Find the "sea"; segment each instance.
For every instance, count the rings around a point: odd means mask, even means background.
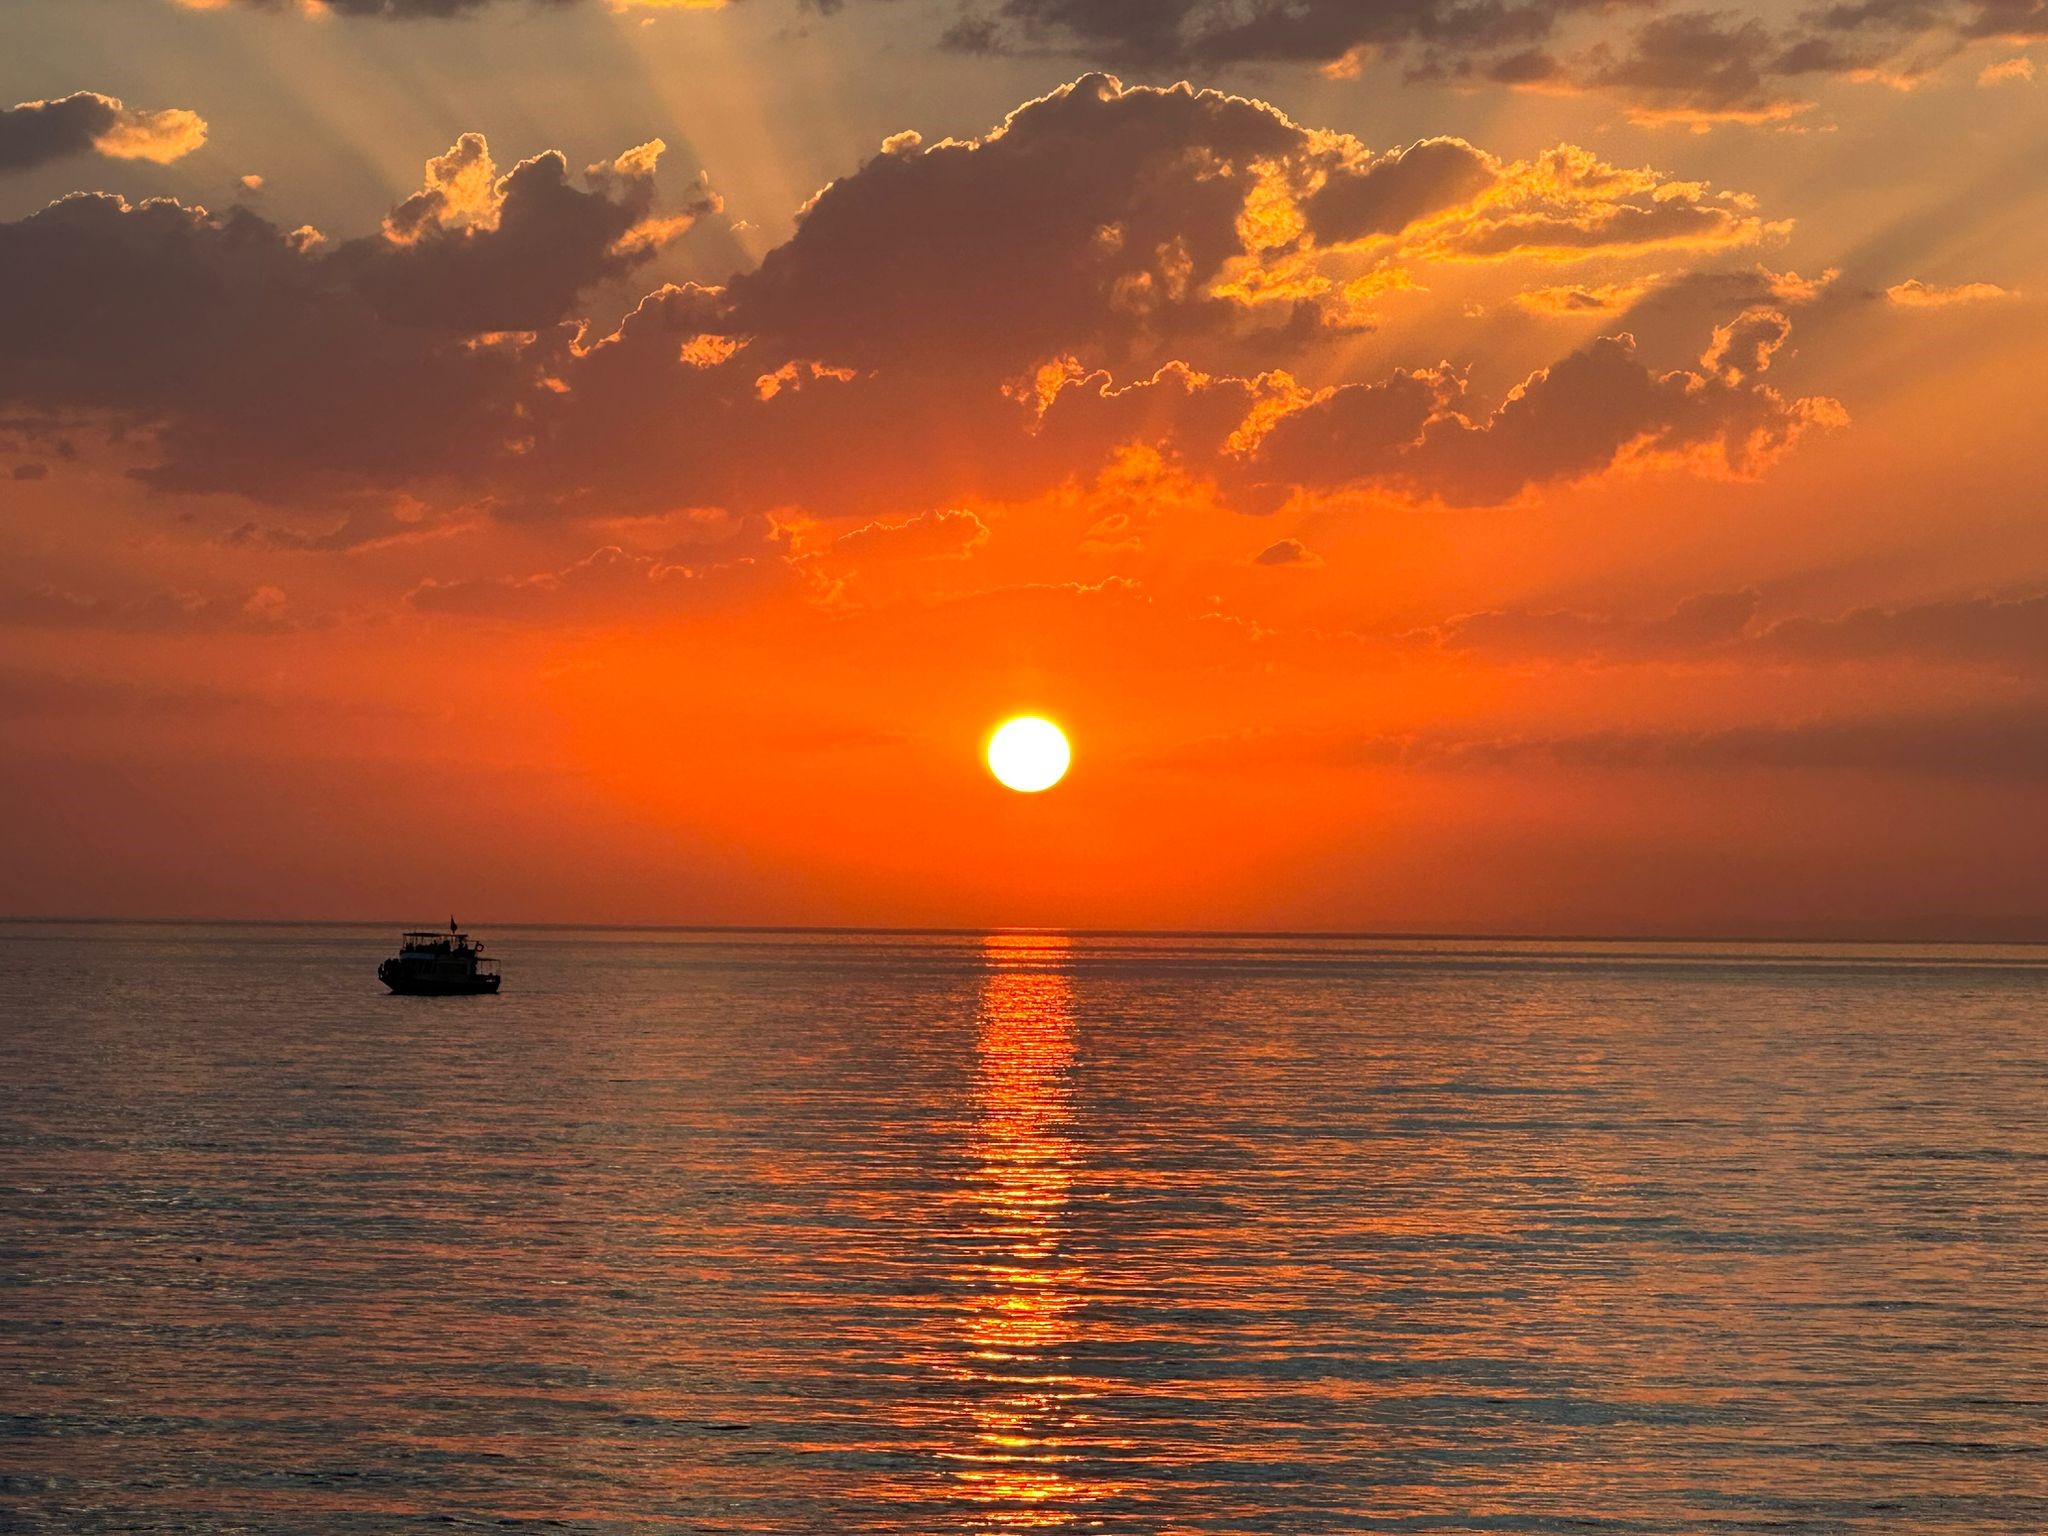
[[[0,1530],[24,1532],[390,1533],[463,1529],[592,1533],[2036,1533],[2048,1530],[2048,948],[498,928],[484,934],[508,978],[497,997],[396,998],[375,981],[391,927],[0,923]]]

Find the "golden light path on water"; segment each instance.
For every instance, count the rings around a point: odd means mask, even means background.
[[[1078,1496],[1105,1497],[1112,1489],[1078,1487],[1069,1472],[1067,1449],[1086,1426],[1089,1391],[1074,1373],[1068,1347],[1074,1342],[1081,1271],[1062,1241],[1077,1150],[1071,1125],[1071,1075],[1076,1045],[1070,980],[1055,967],[1071,946],[1064,936],[995,936],[987,940],[979,1022],[972,1145],[978,1164],[971,1190],[983,1246],[964,1276],[975,1289],[959,1371],[996,1390],[978,1395],[970,1407],[971,1443],[950,1453],[960,1480],[996,1527],[1054,1526],[1068,1522],[1062,1503]]]
[[[973,1077],[960,1120],[960,1173],[939,1210],[939,1222],[953,1234],[945,1286],[956,1302],[916,1329],[925,1343],[911,1352],[930,1377],[897,1411],[917,1426],[921,1457],[936,1476],[886,1477],[871,1495],[907,1508],[928,1508],[952,1530],[1052,1530],[1085,1522],[1121,1492],[1102,1471],[1131,1441],[1105,1432],[1092,1410],[1105,1385],[1087,1374],[1078,1359],[1089,1274],[1070,1229],[1075,1180],[1083,1156],[1072,1103],[1078,1042],[1069,960],[1073,941],[1064,935],[1009,934],[983,940],[981,981],[973,1019]]]

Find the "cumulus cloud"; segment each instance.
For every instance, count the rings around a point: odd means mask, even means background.
[[[1246,254],[1239,223],[1268,163],[1313,153],[1306,132],[1263,104],[1216,92],[1126,90],[1109,77],[1091,76],[1018,109],[996,131],[979,140],[898,145],[827,187],[806,208],[794,236],[730,285],[739,327],[780,347],[862,368],[906,359],[1020,371],[1063,351],[1153,356],[1238,319],[1238,307],[1211,291],[1226,262]]]
[[[1375,487],[1462,505],[1513,499],[1532,487],[1656,461],[1723,475],[1757,474],[1808,429],[1843,419],[1833,400],[1783,398],[1762,377],[1786,342],[1798,279],[1759,268],[1726,284],[1718,310],[1686,309],[1697,365],[1661,370],[1623,333],[1581,347],[1489,405],[1468,393],[1466,362],[1376,366],[1349,382],[1310,388],[1301,361],[1335,367],[1365,305],[1438,266],[1653,257],[1659,266],[1765,239],[1775,227],[1748,199],[1563,147],[1514,163],[1450,138],[1377,152],[1342,134],[1304,128],[1266,104],[1209,90],[1132,88],[1094,74],[1021,107],[984,138],[930,144],[906,134],[811,199],[789,239],[723,285],[665,285],[607,332],[580,313],[586,293],[630,271],[717,200],[700,184],[671,212],[655,198],[659,140],[574,176],[559,153],[536,156],[501,174],[481,136],[460,138],[374,234],[337,242],[253,214],[76,196],[0,229],[0,401],[52,423],[102,420],[156,454],[140,473],[158,488],[300,499],[375,491],[591,519],[654,516],[692,507],[876,520],[933,538],[968,530],[941,510],[1044,493],[1144,451],[1262,511],[1289,488]]]
[[[653,152],[644,148],[574,185],[559,154],[524,161],[504,177],[478,176],[461,204],[442,178],[399,209],[383,233],[331,245],[310,229],[288,230],[240,207],[221,215],[161,199],[133,205],[104,194],[70,196],[0,230],[0,399],[54,422],[95,415],[153,434],[159,461],[142,472],[162,488],[302,497],[346,485],[387,486],[472,471],[519,442],[528,396],[546,389],[545,359],[521,336],[567,320],[581,291],[642,264],[655,247],[629,238],[651,215]],[[489,162],[481,140],[467,140],[454,153]]]
[[[196,113],[182,109],[144,110],[129,108],[119,99],[91,92],[80,92],[55,100],[25,102],[0,110],[0,172],[27,170],[50,161],[94,151],[109,158],[168,163],[192,152],[206,142],[208,126]]]
[[[1242,371],[1243,359],[1282,360],[1342,328],[1361,283],[1407,264],[1571,258],[1754,243],[1771,228],[1747,201],[1561,147],[1527,162],[1504,162],[1456,139],[1377,154],[1342,134],[1306,130],[1264,104],[1211,91],[1133,88],[1093,75],[1017,111],[986,138],[929,145],[907,136],[812,200],[791,240],[721,289],[667,289],[563,370],[570,392],[531,470],[585,485],[634,442],[633,473],[657,479],[630,494],[801,501],[826,511],[952,494],[1025,494],[1140,441],[1237,481],[1285,471],[1307,484],[1333,480],[1284,453],[1309,435],[1308,415],[1290,423],[1266,461],[1243,452],[1315,400],[1282,371]],[[1551,431],[1516,403],[1499,431],[1458,440],[1462,375],[1433,368],[1359,386],[1326,412],[1364,414],[1428,446],[1384,467],[1386,480],[1471,502],[1562,475],[1562,469],[1515,459],[1551,451]],[[1665,384],[1667,413],[1689,425],[1646,420],[1571,467],[1591,474],[1644,433],[1692,448],[1721,433],[1723,471],[1753,473],[1832,403],[1782,401],[1746,380],[1768,360],[1750,356],[1737,377]],[[1355,421],[1329,426],[1335,452],[1359,452]],[[917,442],[916,454],[875,454],[872,443]]]
[[[603,280],[625,276],[695,218],[718,207],[716,199],[700,188],[685,209],[660,221],[653,219],[655,169],[666,146],[658,139],[584,172],[588,189],[576,186],[564,157],[553,151],[522,162],[500,178],[482,135],[471,133],[427,165],[425,185],[387,218],[383,238],[349,242],[333,258],[382,315],[403,323],[470,333],[540,329],[568,316],[580,295]]]
[[[929,144],[901,141],[813,199],[792,238],[730,284],[734,327],[781,347],[860,368],[920,356],[926,364],[1030,369],[1063,352],[1150,371],[1198,344],[1250,332],[1281,343],[1356,322],[1374,296],[1409,285],[1408,263],[1553,259],[1742,248],[1783,232],[1742,196],[1606,163],[1586,150],[1563,145],[1526,161],[1506,162],[1458,139],[1436,139],[1377,153],[1347,135],[1306,129],[1266,104],[1210,90],[1130,88],[1097,73],[1021,107],[985,138]]]

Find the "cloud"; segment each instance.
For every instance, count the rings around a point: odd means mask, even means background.
[[[1334,388],[1279,416],[1251,454],[1254,465],[1285,481],[1314,486],[1378,484],[1465,505],[1502,503],[1541,483],[1582,479],[1622,465],[1681,464],[1715,476],[1750,477],[1762,472],[1811,428],[1843,425],[1848,417],[1838,402],[1826,397],[1789,399],[1758,379],[1790,333],[1790,321],[1779,311],[1756,309],[1717,329],[1697,369],[1658,373],[1639,360],[1632,336],[1602,337],[1522,381],[1492,412],[1474,417],[1461,409],[1465,380],[1447,369],[1396,374],[1382,383]]]
[[[0,587],[0,625],[44,629],[97,629],[151,633],[197,633],[230,630],[274,630],[291,625],[291,606],[282,588],[268,584],[237,594],[209,594],[172,590],[153,590],[113,596],[92,594],[46,585]]]
[[[1567,611],[1490,610],[1456,617],[1430,633],[1445,648],[1514,658],[1638,660],[1691,656],[1739,641],[1756,615],[1761,600],[1753,590],[1699,595],[1682,602],[1671,613],[1646,619],[1631,619]]]
[[[1298,540],[1290,537],[1281,539],[1266,546],[1253,557],[1253,563],[1262,566],[1311,566],[1323,564],[1322,560]]]
[[[197,114],[184,109],[144,110],[127,108],[119,99],[91,92],[80,92],[57,100],[25,102],[0,110],[0,173],[25,170],[62,158],[92,152],[116,159],[140,159],[162,164],[178,159],[205,144],[208,126]]]
[[[238,8],[276,12],[295,11],[303,15],[331,14],[346,17],[397,20],[444,19],[481,13],[499,0],[172,0],[173,4],[188,10],[211,11]],[[556,5],[576,4],[578,0],[547,0]]]
[[[1015,110],[997,130],[979,140],[902,143],[828,186],[804,210],[794,236],[729,285],[738,327],[781,350],[866,368],[916,358],[926,366],[1022,372],[1063,351],[1089,352],[1102,361],[1167,358],[1178,346],[1242,319],[1241,308],[1211,291],[1228,261],[1246,254],[1239,223],[1270,162],[1292,162],[1315,152],[1306,132],[1264,104],[1208,90],[1127,91],[1113,78],[1093,75]]]
[[[1692,269],[1598,282],[1569,282],[1519,290],[1510,301],[1527,313],[1549,318],[1621,315],[1617,328],[1631,332],[1650,350],[1661,351],[1720,315],[1763,307],[1791,309],[1814,304],[1829,296],[1839,272],[1830,268],[1810,279],[1792,271],[1778,272],[1761,263],[1744,268]]]
[[[500,178],[482,134],[465,134],[447,154],[427,162],[425,186],[386,218],[384,238],[352,241],[333,257],[382,316],[399,322],[467,333],[540,329],[570,316],[579,296],[600,282],[625,276],[698,215],[715,210],[718,201],[702,189],[679,214],[654,222],[654,171],[666,146],[658,139],[585,171],[588,191],[573,184],[565,157],[553,151],[522,162]]]
[[[357,19],[406,20],[443,20],[480,14],[501,0],[170,0],[173,4],[187,10],[212,11],[239,8],[271,12],[296,11],[304,15],[333,15]],[[612,11],[720,9],[727,0],[600,0],[604,8]],[[568,8],[584,0],[523,0],[523,3]]]
[[[1656,279],[1652,277],[1628,281],[1601,283],[1554,285],[1519,291],[1512,300],[1526,312],[1539,315],[1563,317],[1593,314],[1608,314],[1622,312],[1647,292]]]
[[[1622,51],[1596,44],[1582,78],[1586,86],[1619,95],[1630,104],[1630,116],[1642,122],[1677,122],[1697,126],[1721,122],[1768,123],[1794,117],[1812,105],[1793,88],[1794,78],[1832,68],[1839,71],[1849,67],[1833,41],[1814,41],[1788,46],[1763,21],[1720,13],[1689,11],[1659,16],[1640,26]]]
[[[1894,608],[1864,607],[1834,619],[1791,618],[1775,624],[1756,638],[1755,648],[1764,655],[1814,662],[1898,660],[1924,664],[1973,664],[2035,674],[2048,674],[2048,594],[2015,598],[1971,597]]]
[[[1702,10],[1673,0],[1648,0],[1623,8],[1598,7],[1581,0],[1526,0],[1514,5],[1472,5],[1460,0],[1396,0],[1367,6],[1352,0],[1292,0],[1285,5],[1224,0],[1004,0],[989,8],[972,7],[947,35],[952,46],[980,53],[1055,51],[1143,71],[1286,63],[1314,66],[1336,79],[1357,76],[1369,60],[1399,64],[1408,78],[1478,88],[1503,85],[1553,92],[1599,92],[1618,100],[1638,122],[1677,122],[1701,129],[1719,123],[1780,124],[1810,108],[1812,83],[1823,80],[1911,84],[1967,45],[1990,39],[2019,45],[2048,36],[2048,16],[2035,0],[1868,0],[1795,10],[1760,5]]]
[[[1421,636],[1448,649],[1514,659],[1626,663],[1657,660],[1714,660],[1809,665],[1884,663],[1944,667],[1985,667],[2018,675],[2048,675],[2048,595],[1961,598],[1897,607],[1866,606],[1835,617],[1794,617],[1758,623],[1762,599],[1754,590],[1702,594],[1688,599],[1667,614],[1638,618],[1553,610],[1491,610],[1454,618]]]
[[[1656,251],[1708,251],[1753,245],[1786,234],[1789,224],[1764,221],[1746,196],[1716,191],[1704,183],[1672,181],[1649,168],[1615,167],[1584,148],[1561,144],[1526,161],[1504,162],[1459,139],[1438,138],[1374,156],[1352,143],[1331,144],[1296,177],[1313,187],[1299,202],[1306,233],[1327,246],[1377,240],[1390,242],[1390,255],[1444,259],[1565,261]]]
[[[2014,297],[2012,291],[1990,282],[1972,282],[1950,286],[1943,286],[1926,283],[1918,279],[1909,279],[1885,289],[1885,299],[1895,306],[1913,309],[1942,308]]]
[[[135,205],[105,194],[74,195],[0,229],[0,398],[51,422],[97,416],[150,435],[158,458],[140,474],[159,488],[296,499],[471,473],[519,442],[530,396],[546,392],[545,360],[528,335],[568,320],[582,291],[641,265],[655,246],[631,239],[652,213],[653,145],[587,174],[588,191],[573,185],[560,155],[537,156],[494,178],[481,139],[468,137],[452,153],[481,171],[456,189],[443,157],[422,193],[398,208],[385,232],[331,246],[312,229],[287,230],[242,207],[220,214],[162,199]]]
[[[1344,135],[1306,130],[1264,104],[1212,91],[1134,88],[1095,74],[1020,108],[986,138],[934,144],[904,137],[809,203],[791,240],[722,287],[655,294],[618,331],[563,370],[570,390],[534,472],[586,483],[635,442],[634,466],[686,500],[803,501],[817,511],[962,494],[1017,495],[1104,461],[1123,443],[1145,442],[1242,479],[1218,454],[1234,438],[1255,439],[1307,396],[1273,368],[1239,373],[1243,360],[1287,358],[1341,332],[1359,286],[1407,263],[1494,261],[1743,245],[1771,228],[1747,202],[1562,147],[1526,162],[1503,162],[1461,141],[1438,139],[1377,155]],[[1448,419],[1463,384],[1451,371],[1422,370],[1361,387],[1331,410],[1393,409],[1411,437],[1440,418],[1430,450],[1395,468],[1431,493],[1461,473]],[[1722,465],[1751,473],[1826,402],[1771,405],[1768,391],[1741,391],[1755,408]],[[1540,443],[1535,429],[1509,450],[1506,431],[1484,442],[1501,467],[1455,494],[1470,501],[1555,475],[1538,467],[1507,481],[1505,460]],[[873,454],[876,442],[918,442],[917,454]],[[1581,470],[1604,467],[1622,444],[1612,443]],[[1727,406],[1735,390],[1704,396]]]
[[[1441,59],[1522,55],[1553,32],[1561,15],[1574,8],[1573,0],[1537,0],[1516,6],[1459,4],[1454,0],[1393,0],[1365,6],[1349,0],[1296,0],[1291,5],[1234,5],[1221,0],[1108,0],[1080,5],[1070,0],[1004,0],[995,20],[955,38],[993,51],[1056,47],[1136,67],[1181,67],[1284,62],[1356,68],[1356,61],[1372,53],[1426,46]]]
[[[1677,122],[1700,130],[1721,123],[1782,124],[1808,110],[1818,81],[1913,86],[1962,50],[1987,44],[2022,46],[2048,38],[2048,15],[2037,0],[1851,0],[1805,8],[1761,4],[1700,8],[1686,0],[1638,0],[1620,8],[1573,0],[1474,3],[1470,0],[974,0],[959,0],[942,19],[936,41],[956,51],[975,54],[1056,55],[1156,76],[1249,65],[1297,65],[1338,80],[1358,77],[1369,65],[1400,69],[1404,78],[1478,89],[1508,87],[1554,92],[1599,92],[1620,102],[1637,122]],[[172,0],[191,9],[236,8],[395,21],[480,17],[529,5],[612,9],[715,8],[719,0]],[[1984,83],[2026,78],[2022,58],[1988,66]],[[854,0],[808,0],[828,15]]]
[[[1435,244],[1444,254],[1471,259],[1521,257],[1574,260],[1622,252],[1709,251],[1753,245],[1788,233],[1789,224],[1762,220],[1748,196],[1715,191],[1703,183],[1674,182],[1649,169],[1616,167],[1577,146],[1560,145],[1526,162],[1504,167],[1500,189],[1477,208],[1470,223],[1445,230]]]
[[[1481,769],[1545,764],[1573,771],[1849,772],[1971,781],[2040,781],[2048,772],[2048,712],[2034,705],[1987,705],[1925,715],[1845,716],[1702,730],[1604,731],[1498,737],[1378,738],[1360,745],[1359,757],[1421,766]]]
[[[1619,333],[1539,369],[1494,407],[1467,396],[1468,360],[1357,370],[1344,349],[1381,297],[1419,287],[1436,266],[1654,256],[1660,268],[1767,239],[1776,228],[1746,197],[1604,161],[1568,144],[1514,163],[1452,138],[1377,153],[1344,134],[1305,128],[1266,104],[1222,92],[1134,87],[1094,74],[1020,107],[982,139],[930,143],[906,134],[810,200],[789,239],[723,284],[659,287],[609,331],[587,324],[584,303],[718,203],[700,182],[677,210],[657,200],[658,140],[573,176],[561,154],[540,154],[501,174],[482,136],[463,135],[371,235],[335,242],[252,213],[74,196],[0,229],[0,400],[55,428],[94,420],[121,434],[155,488],[326,503],[399,492],[432,505],[603,521],[715,506],[741,516],[857,517],[889,527],[984,500],[1016,500],[1089,479],[1140,450],[1262,512],[1288,489],[1359,486],[1464,505],[1510,500],[1533,487],[1657,461],[1721,475],[1757,474],[1810,427],[1843,419],[1833,400],[1784,398],[1761,379],[1790,330],[1780,303],[1737,304],[1693,369],[1658,371]],[[1767,298],[1798,279],[1759,268],[1729,280],[1723,298]],[[1703,298],[1685,313],[1694,342],[1710,323]]]
[[[678,612],[741,599],[767,590],[795,588],[802,578],[780,551],[780,540],[772,537],[758,549],[728,559],[686,563],[655,553],[629,552],[615,545],[603,547],[564,567],[527,576],[429,579],[414,589],[407,600],[414,609],[425,612],[519,623],[611,624],[653,611]]]
[[[1421,219],[1471,201],[1504,180],[1500,163],[1461,139],[1437,137],[1377,156],[1347,157],[1329,168],[1320,184],[1303,202],[1308,223],[1324,243],[1339,244],[1371,237],[1397,235]]]
[[[1022,106],[983,139],[925,144],[910,136],[826,188],[806,208],[792,238],[730,284],[735,327],[779,347],[859,368],[920,356],[929,367],[957,363],[1022,373],[1063,352],[1150,372],[1195,345],[1250,335],[1284,346],[1360,320],[1360,302],[1407,285],[1405,261],[1573,260],[1650,251],[1705,251],[1749,246],[1783,233],[1742,196],[1606,163],[1588,151],[1564,144],[1526,161],[1505,162],[1459,139],[1436,138],[1377,154],[1347,135],[1306,129],[1264,103],[1209,90],[1133,88],[1096,73]]]
[[[897,521],[878,521],[857,527],[839,535],[831,544],[831,555],[865,565],[906,560],[963,559],[988,541],[991,531],[974,512],[962,510],[940,510]]]
[[[2009,83],[2030,83],[2035,79],[2036,69],[2032,60],[2024,56],[2018,56],[1992,63],[1981,69],[1977,77],[1977,85],[1987,88]]]

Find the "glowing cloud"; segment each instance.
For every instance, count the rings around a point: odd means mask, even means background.
[[[197,113],[182,109],[145,110],[128,108],[119,99],[91,92],[80,92],[57,100],[24,102],[0,111],[0,172],[26,170],[46,162],[91,151],[110,158],[168,163],[190,154],[206,142],[209,127]]]

